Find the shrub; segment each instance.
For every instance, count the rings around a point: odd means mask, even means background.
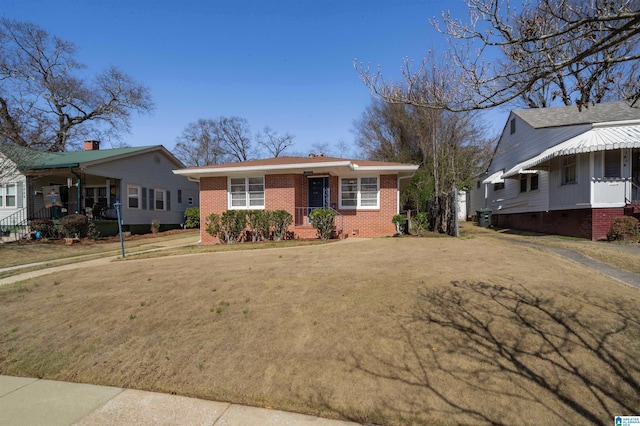
[[[97,228],[94,222],[89,222],[87,233],[87,237],[90,239],[94,241],[100,238],[100,232]]]
[[[72,214],[63,217],[60,221],[61,226],[65,237],[75,237],[80,238],[86,236],[89,222],[87,216],[79,214]]]
[[[289,226],[293,223],[293,219],[292,215],[288,212],[284,210],[276,210],[271,213],[270,224],[273,229],[273,237],[275,241],[279,241],[283,240],[286,236],[287,231]]]
[[[189,229],[194,228],[200,228],[200,211],[199,207],[190,207],[185,210],[184,219],[185,220],[184,224],[185,228]]]
[[[402,235],[403,233],[402,226],[406,224],[407,220],[405,216],[400,214],[393,216],[392,221],[395,224],[397,233],[398,235]]]
[[[271,212],[267,210],[251,210],[246,212],[247,220],[247,224],[249,232],[251,236],[252,242],[256,242],[262,239],[269,239],[269,229],[271,214]]]
[[[160,222],[158,219],[154,219],[151,221],[150,228],[150,229],[153,234],[157,234],[159,232],[160,228]]]
[[[246,212],[242,210],[227,210],[220,215],[213,213],[207,217],[206,230],[210,235],[218,237],[222,243],[231,244],[238,242],[243,234],[246,227]]]
[[[420,212],[415,216],[411,218],[412,227],[416,230],[417,235],[421,235],[423,231],[427,231],[429,223],[427,214],[424,212]]]
[[[632,216],[623,216],[621,217],[616,217],[613,222],[607,234],[607,239],[610,241],[617,241],[640,242],[640,221]]]
[[[220,231],[220,215],[216,214],[217,213],[213,213],[206,217],[205,222],[205,229],[207,233],[213,236],[217,236]]]
[[[335,210],[323,208],[315,208],[310,212],[309,217],[312,226],[317,229],[318,237],[324,240],[330,239],[336,214]]]
[[[52,220],[47,218],[43,218],[41,219],[33,219],[30,223],[30,227],[32,232],[40,232],[42,238],[52,238],[57,236],[57,231],[54,224]]]

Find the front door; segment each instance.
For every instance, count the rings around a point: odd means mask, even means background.
[[[308,206],[310,209],[320,207],[329,207],[329,177],[308,177]]]

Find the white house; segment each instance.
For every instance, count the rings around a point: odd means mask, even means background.
[[[588,238],[596,240],[605,238],[614,217],[626,215],[640,216],[640,110],[622,102],[595,104],[581,110],[574,106],[554,108],[515,110],[511,112],[502,133],[486,176],[479,180],[469,197],[470,213],[480,208],[491,209],[493,226]]]

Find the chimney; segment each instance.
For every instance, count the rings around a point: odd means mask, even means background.
[[[84,141],[84,151],[90,151],[99,150],[99,141],[95,140],[86,140],[88,141]]]

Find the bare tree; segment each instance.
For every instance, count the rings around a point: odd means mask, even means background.
[[[470,18],[468,22],[455,19],[448,13],[443,13],[441,22],[432,22],[444,35],[451,47],[439,65],[432,51],[417,67],[407,58],[404,63],[401,83],[385,80],[379,68],[374,70],[357,62],[353,63],[362,80],[374,94],[386,100],[431,108],[443,108],[453,111],[461,111],[490,108],[519,100],[530,106],[545,106],[557,100],[565,104],[574,103],[580,107],[605,100],[609,96],[634,102],[640,97],[640,88],[637,62],[640,57],[640,2],[636,0],[542,0],[524,3],[520,12],[515,11],[508,0],[466,0]],[[416,90],[420,87],[425,88],[423,79],[426,72],[436,80],[435,89]],[[436,89],[443,79],[455,83],[456,90],[441,92]]]
[[[252,156],[252,147],[250,127],[246,119],[238,117],[220,117],[218,120],[218,133],[227,154],[235,160],[240,162],[249,160]]]
[[[376,160],[410,162],[420,164],[420,171],[414,176],[402,199],[415,211],[425,211],[427,201],[430,208],[430,228],[438,232],[452,234],[455,230],[455,214],[454,195],[456,191],[469,186],[473,178],[485,168],[492,151],[493,142],[485,137],[486,131],[479,119],[477,112],[452,112],[441,109],[425,108],[402,104],[393,104],[374,99],[359,121],[355,123],[357,143],[364,155],[368,158]]]
[[[360,119],[354,121],[356,144],[365,157],[373,160],[403,162],[412,162],[423,163],[423,157],[420,147],[419,137],[417,133],[411,107],[404,104],[393,104],[374,98],[371,104],[367,106]]]
[[[252,152],[249,124],[246,119],[235,117],[220,117],[216,119],[200,119],[196,122],[190,123],[184,129],[182,135],[176,139],[175,156],[189,166],[199,166],[249,160]]]
[[[227,159],[227,153],[222,145],[222,142],[219,136],[217,122],[210,119],[200,119],[196,122],[190,123],[185,127],[181,136],[177,138],[174,150],[175,156],[183,162],[187,167],[194,167],[224,163]]]
[[[91,82],[85,79],[82,72],[86,67],[76,60],[76,48],[74,44],[51,35],[32,23],[0,18],[0,135],[6,142],[48,151],[64,151],[86,137],[105,139],[130,130],[130,117],[132,112],[147,113],[154,108],[148,89],[117,68],[111,67],[95,76]]]
[[[281,155],[289,148],[293,145],[294,136],[288,133],[280,135],[269,127],[267,125],[260,134],[260,132],[256,134],[256,140],[257,144],[265,149],[268,155],[275,158]]]

